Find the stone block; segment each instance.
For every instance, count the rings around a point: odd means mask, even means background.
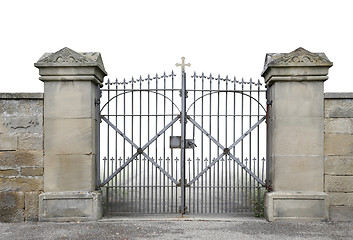
[[[325,118],[353,118],[353,99],[325,99]]]
[[[17,150],[17,136],[13,135],[5,134],[1,134],[0,132],[0,151],[12,151]]]
[[[42,167],[21,167],[21,175],[24,176],[43,176],[44,170],[44,168]]]
[[[25,220],[28,221],[36,221],[38,220],[39,206],[39,192],[26,192],[25,195],[25,212],[24,210]]]
[[[20,150],[43,150],[43,142],[44,144],[43,134],[41,133],[24,133],[19,135],[18,148]]]
[[[45,104],[44,106],[45,118],[53,118],[57,119],[64,118],[96,118],[95,109],[95,102],[97,86],[91,82],[83,82],[77,81],[67,82],[47,82],[45,85]]]
[[[8,99],[4,100],[0,100],[0,116],[42,116],[43,114],[43,99]]]
[[[324,221],[328,220],[328,203],[327,194],[320,192],[285,192],[282,191],[278,192],[271,192],[265,194],[265,216],[268,221],[289,220],[295,220],[320,221]]]
[[[0,192],[0,222],[20,222],[24,221],[24,193],[22,192]]]
[[[46,153],[47,154],[95,154],[95,121],[91,119],[87,118],[88,119],[46,119],[45,128],[45,132],[44,145]]]
[[[353,118],[326,118],[325,121],[325,129],[324,127],[325,133],[331,133],[336,134],[334,133],[341,134],[353,134]]]
[[[344,156],[352,156],[353,154],[353,135],[347,134],[331,134],[327,133],[329,134],[325,134],[325,146],[324,148],[326,157],[327,156],[331,155]]]
[[[273,172],[273,176],[272,180],[273,186],[274,191],[312,191],[319,192],[323,191],[324,160],[324,156],[275,156],[271,159],[273,159],[272,167],[274,167]]]
[[[329,212],[330,214],[330,221],[337,221],[335,222],[344,221],[349,221],[349,222],[353,221],[353,207],[347,206],[330,206]]]
[[[325,174],[330,175],[353,175],[353,157],[351,156],[327,156],[325,162]]]
[[[102,204],[102,196],[101,192],[57,192],[53,193],[48,192],[40,194],[39,205],[39,221],[52,221],[56,222],[61,221],[91,221],[100,219],[103,215]]]
[[[272,138],[271,143],[273,147],[272,152],[273,155],[283,155],[287,156],[290,155],[295,156],[312,155],[316,155],[323,156],[324,133],[323,135],[323,119],[319,118],[306,118],[298,119],[295,118],[291,119],[276,119],[272,121]]]
[[[17,176],[19,175],[19,171],[16,169],[0,169],[0,177],[4,177]]]
[[[324,82],[281,82],[280,84],[276,84],[271,87],[273,90],[272,94],[274,96],[272,104],[273,114],[272,116],[276,118],[323,118],[323,108]]]
[[[3,191],[21,191],[25,192],[34,191],[42,191],[43,189],[43,178],[41,177],[35,177],[31,178],[25,177],[18,177],[14,178],[0,178],[0,189]]]
[[[348,206],[353,207],[353,193],[335,193],[331,192],[327,194],[329,195],[330,206]]]
[[[326,175],[325,178],[325,188],[326,192],[344,192],[348,193],[349,192],[353,193],[353,176],[336,176]]]
[[[45,181],[45,192],[68,191],[89,191],[95,189],[95,175],[96,177],[95,168],[95,155],[45,155],[45,176],[44,174]]]
[[[38,133],[43,131],[43,119],[42,115],[39,115],[21,116],[19,112],[19,114],[15,116],[9,116],[1,117],[0,120],[0,131],[7,133],[15,134],[20,133]]]
[[[6,151],[4,152],[0,152],[0,166],[6,167],[27,166],[43,166],[43,151]]]

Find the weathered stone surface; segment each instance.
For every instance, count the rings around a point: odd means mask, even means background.
[[[89,191],[95,188],[95,155],[45,155],[45,176],[44,174],[45,182],[45,192],[71,191]]]
[[[353,118],[353,99],[325,99],[325,117],[328,118]]]
[[[272,154],[275,155],[291,155],[295,156],[297,155],[301,156],[306,155],[323,155],[323,145],[324,141],[323,126],[323,119],[317,118],[294,118],[290,119],[275,119],[272,124],[272,128],[273,128],[271,136],[272,138],[272,143],[274,146]]]
[[[25,195],[25,213],[24,211],[26,221],[36,221],[38,220],[39,202],[39,192],[26,192]]]
[[[0,222],[20,222],[24,220],[24,196],[23,192],[0,192]]]
[[[50,81],[52,76],[58,77],[67,76],[95,76],[97,83],[103,82],[103,78],[107,75],[107,72],[105,71],[102,59],[100,53],[96,52],[86,52],[80,53],[76,52],[66,47],[54,53],[45,53],[38,61],[35,65],[39,70],[41,77],[40,79],[43,81]]]
[[[17,176],[19,175],[19,171],[18,171],[15,169],[0,169],[0,177],[6,177],[13,176]]]
[[[101,192],[93,191],[86,192],[85,190],[80,192],[52,192],[54,193],[47,192],[40,195],[39,206],[39,220],[42,221],[89,221],[101,219],[103,215],[102,206],[102,196]]]
[[[6,151],[4,152],[0,152],[0,166],[6,167],[25,166],[43,166],[43,151]]]
[[[329,99],[353,99],[353,92],[325,92],[324,96],[325,100],[325,101]]]
[[[12,151],[17,150],[17,136],[6,134],[1,134],[0,132],[0,151]]]
[[[333,192],[327,194],[329,194],[330,205],[335,206],[349,206],[353,207],[353,193],[331,193]]]
[[[42,130],[43,121],[41,116],[37,116],[35,115],[33,116],[16,116],[2,117],[3,125],[7,128],[8,132],[14,133],[25,132],[41,132]]]
[[[325,166],[325,174],[332,175],[353,175],[353,157],[351,156],[328,156],[326,157]]]
[[[319,118],[323,118],[323,102],[324,82],[281,82],[281,84],[276,84],[271,87],[271,90],[274,97],[272,104],[272,109],[273,109],[271,117],[276,118]],[[310,101],[297,101],[300,99],[310,99]]]
[[[325,178],[325,186],[326,192],[353,192],[353,176],[336,176],[326,175]]]
[[[39,116],[43,115],[43,100],[27,100],[29,99],[21,100],[17,100],[10,99],[6,100],[0,100],[0,115],[3,116],[31,116],[36,115],[34,116]]]
[[[353,135],[347,134],[325,134],[325,154],[326,156],[333,155],[344,156],[348,156],[353,155]]]
[[[43,189],[43,178],[41,177],[35,177],[31,178],[25,177],[17,177],[15,178],[0,178],[0,189],[2,189],[2,191],[21,191],[25,192],[34,191],[42,191]]]
[[[330,221],[353,221],[353,207],[345,206],[330,206]]]
[[[15,100],[39,100],[43,101],[43,93],[0,93],[0,100],[10,100],[8,99]]]
[[[269,84],[269,82],[274,81],[271,76],[306,76],[304,77],[313,76],[326,76],[328,73],[328,69],[333,65],[329,60],[324,53],[312,53],[308,51],[303,48],[299,48],[289,53],[270,53],[266,54],[266,58],[264,68],[262,75],[265,79],[266,83]]]
[[[268,221],[285,220],[302,220],[317,221],[328,220],[328,205],[327,194],[320,192],[312,192],[276,191],[274,192],[270,192],[265,194],[265,216]]]
[[[21,167],[21,175],[24,176],[43,176],[44,168],[42,167]]]
[[[20,150],[43,150],[43,142],[44,144],[43,134],[41,133],[24,133],[19,135],[18,148]]]
[[[95,136],[94,132],[95,124],[94,126],[95,121],[89,118],[85,119],[46,119],[45,132],[45,136],[44,143],[46,154],[94,154],[95,144]]]
[[[318,192],[323,191],[323,160],[324,162],[323,156],[278,156],[273,158],[274,173],[273,176],[273,191],[314,191]]]
[[[48,118],[92,118],[96,119],[95,108],[95,103],[97,87],[96,84],[79,81],[74,82],[48,82],[45,86],[46,100],[44,105],[45,117]]]
[[[353,136],[353,118],[326,118],[325,121],[325,133],[329,133],[346,134],[352,134]]]

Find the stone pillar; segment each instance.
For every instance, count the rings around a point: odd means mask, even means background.
[[[270,221],[292,219],[307,220],[328,220],[328,204],[327,195],[324,190],[324,83],[327,79],[328,69],[333,65],[324,53],[312,53],[302,48],[298,49],[290,53],[276,54],[267,54],[263,74],[268,90],[268,101],[269,105],[268,112],[268,145],[267,184],[272,191],[265,194],[265,218]]]
[[[102,217],[101,198],[101,192],[95,191],[96,187],[97,119],[97,109],[96,104],[100,97],[99,89],[102,85],[103,79],[107,74],[104,68],[100,53],[78,53],[68,48],[63,48],[57,52],[44,54],[35,65],[39,70],[40,78],[44,83],[44,193],[40,195],[39,216],[39,221],[71,221],[94,220]]]

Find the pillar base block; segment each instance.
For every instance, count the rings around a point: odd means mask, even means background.
[[[94,221],[99,219],[103,217],[102,200],[102,193],[98,191],[87,191],[85,192],[47,192],[40,194],[39,199],[39,221],[61,222],[66,221]]]
[[[308,192],[286,191],[278,191],[276,192],[270,192],[265,194],[265,217],[269,222],[276,221],[296,220],[305,221],[328,221],[329,217],[329,206],[328,195],[323,192]]]

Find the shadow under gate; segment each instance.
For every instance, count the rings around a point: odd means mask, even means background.
[[[194,74],[188,78],[185,71],[183,58],[181,75],[179,79],[175,73],[159,75],[151,77],[119,81],[108,80],[102,90],[102,107],[100,113],[101,122],[99,127],[100,152],[97,157],[97,185],[103,189],[106,212],[114,213],[228,213],[253,211],[264,187],[266,144],[266,124],[262,124],[266,119],[266,91],[262,83],[225,77]]]

